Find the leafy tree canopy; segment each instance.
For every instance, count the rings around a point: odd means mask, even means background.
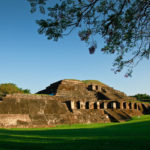
[[[137,94],[132,97],[135,97],[139,100],[150,100],[150,95],[144,94]]]
[[[78,28],[78,34],[81,40],[89,44],[89,50],[90,54],[93,54],[97,48],[96,34],[97,35],[101,36],[105,42],[104,47],[100,50],[104,53],[116,55],[113,65],[115,73],[120,72],[125,67],[127,67],[127,72],[126,77],[131,76],[132,71],[135,66],[144,58],[149,59],[150,51],[150,0],[55,0],[28,0],[31,5],[31,12],[35,12],[38,7],[41,13],[45,14],[42,20],[37,20],[37,24],[41,27],[38,30],[40,34],[45,34],[48,39],[56,41],[61,38],[70,34],[74,29]]]
[[[20,93],[30,93],[30,90],[28,89],[23,89],[16,86],[15,84],[11,83],[6,83],[4,84],[0,84],[0,96],[3,96],[7,94]]]

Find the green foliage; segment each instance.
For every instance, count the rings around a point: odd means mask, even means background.
[[[60,38],[70,34],[73,30],[77,28],[79,32],[79,36],[83,42],[84,41],[89,44],[89,50],[90,54],[93,54],[97,48],[97,40],[96,35],[102,36],[105,41],[105,45],[100,51],[107,54],[112,54],[116,56],[113,66],[113,71],[116,73],[122,71],[123,67],[128,67],[127,75],[126,73],[125,77],[131,76],[132,70],[138,63],[138,62],[144,58],[149,59],[150,51],[150,4],[149,0],[113,0],[115,1],[109,0],[57,0],[50,4],[51,0],[28,0],[31,5],[31,12],[35,12],[38,7],[40,12],[44,14],[44,19],[38,20],[37,23],[40,27],[38,31],[41,34],[45,34],[48,39],[56,41]]]
[[[33,149],[40,150],[93,150],[148,150],[150,146],[150,141],[149,143],[150,135],[150,130],[149,126],[150,122],[150,116],[143,116],[139,117],[135,117],[133,120],[123,123],[110,123],[96,124],[92,124],[62,125],[57,127],[49,128],[43,128],[39,129],[35,128],[33,129],[29,128],[25,129],[0,129],[0,143],[1,147],[0,149],[5,150],[25,150],[29,149],[29,150]]]
[[[97,80],[84,80],[72,79],[66,79],[69,80],[78,81],[82,82],[86,84],[95,84],[106,85],[101,82]]]
[[[66,79],[69,80],[76,81],[80,81],[82,80],[74,79]]]
[[[30,90],[29,89],[25,89],[20,88],[18,89],[22,92],[20,93],[29,94],[30,94]]]
[[[30,91],[31,90],[27,89],[18,88],[15,84],[11,83],[6,83],[4,84],[0,84],[0,95],[2,96],[7,94],[20,93],[30,93]]]
[[[105,85],[103,83],[97,80],[82,80],[83,83],[88,84],[93,84],[91,83],[96,84]]]
[[[136,100],[150,100],[150,95],[144,94],[137,94],[132,97],[135,97],[138,99]]]

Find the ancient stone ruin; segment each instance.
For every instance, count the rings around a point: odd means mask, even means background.
[[[150,104],[138,102],[135,98],[129,97],[124,93],[116,90],[100,82],[96,81],[90,81],[68,80],[62,80],[52,84],[45,89],[41,91],[36,94],[15,94],[7,95],[1,99],[0,104],[0,127],[45,127],[60,124],[88,123],[95,123],[116,122],[127,121],[133,116],[138,116],[150,113]]]

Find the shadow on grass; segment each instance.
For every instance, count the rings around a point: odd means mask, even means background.
[[[27,150],[31,149],[42,150],[49,150],[47,149],[54,150],[99,150],[97,149],[104,150],[145,150],[149,149],[150,145],[150,121],[146,121],[142,122],[137,122],[122,124],[118,124],[110,126],[95,128],[70,129],[54,129],[34,130],[29,130],[25,129],[19,130],[14,130],[0,129],[0,150]]]

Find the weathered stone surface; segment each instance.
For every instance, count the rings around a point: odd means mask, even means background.
[[[16,114],[18,115],[14,114],[16,115],[12,114],[0,114],[0,126],[3,127],[12,127],[23,126],[23,127],[31,125],[31,120],[29,116],[30,115],[26,115]]]
[[[40,125],[47,125],[47,118],[46,120],[45,114],[30,114],[29,116],[32,122],[32,124],[37,126]]]
[[[31,94],[16,94],[6,95],[0,102],[0,127],[37,127],[50,126],[58,124],[88,123],[100,123],[116,121],[119,122],[129,120],[133,116],[137,115],[138,116],[144,114],[150,113],[150,104],[140,103],[129,97],[122,92],[116,90],[102,83],[94,83],[90,82],[86,83],[80,81],[72,80],[62,80],[51,85],[44,90],[37,92],[45,95]],[[49,94],[54,96],[47,95]]]
[[[47,103],[45,107],[44,112],[46,114],[64,114],[68,112],[69,112],[65,104],[58,101],[47,101]]]

